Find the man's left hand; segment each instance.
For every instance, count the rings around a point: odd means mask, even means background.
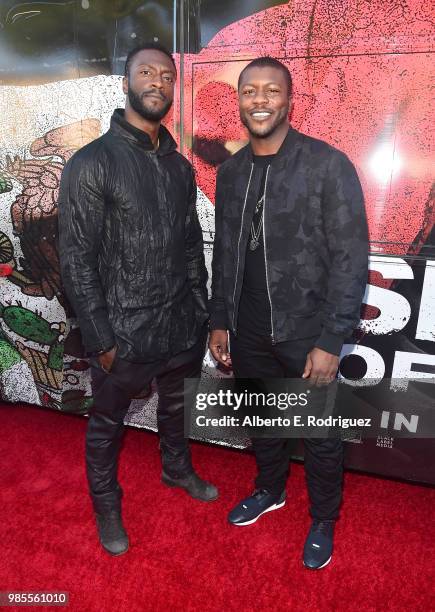
[[[338,370],[339,362],[339,357],[316,347],[314,347],[307,356],[305,367],[302,378],[309,379],[315,384],[319,386],[328,384],[335,379]]]

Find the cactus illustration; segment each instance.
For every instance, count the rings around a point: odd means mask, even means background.
[[[17,354],[28,363],[33,374],[35,381],[58,391],[61,389],[63,377],[63,355],[64,351],[63,342],[64,323],[51,324],[42,317],[39,313],[31,311],[20,304],[16,305],[8,305],[0,304],[0,316],[11,331],[28,341],[32,341],[41,345],[49,347],[48,354],[43,351],[28,346],[17,340],[13,349]],[[12,344],[3,330],[0,339],[4,338],[6,344]],[[4,356],[4,351],[0,353],[3,361],[8,362],[8,353]]]
[[[14,305],[8,306],[0,305],[0,315],[8,327],[17,334],[26,339],[45,345],[52,345],[58,340],[60,333],[59,329],[54,329],[50,326],[49,322],[42,318],[39,314],[34,312],[19,305]]]
[[[12,182],[7,174],[5,174],[0,171],[0,194],[7,193],[13,190],[13,186]]]
[[[49,352],[48,357],[48,361],[47,363],[49,368],[59,371],[62,371],[63,365],[63,360],[64,350],[63,343],[58,342],[52,345]]]
[[[21,362],[22,358],[18,350],[5,339],[0,339],[0,374],[6,371],[15,365]]]
[[[84,391],[80,390],[66,390],[62,395],[62,410],[76,414],[87,414],[92,406],[93,404],[93,398],[85,395]]]

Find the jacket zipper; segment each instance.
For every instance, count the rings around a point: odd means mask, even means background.
[[[250,173],[243,206],[239,237],[238,241],[237,252],[237,261],[236,270],[235,285],[233,295],[233,332],[236,336],[236,327],[235,323],[236,311],[236,306],[235,299],[237,286],[238,282],[238,278],[240,258],[240,244],[243,228],[243,221],[247,200],[249,190],[253,171],[254,165],[255,164],[251,163],[251,169]]]
[[[271,322],[271,336],[272,344],[275,344],[274,336],[272,304],[269,285],[268,269],[267,265],[266,244],[266,224],[265,220],[266,198],[267,183],[270,167],[270,165],[268,165],[266,173],[264,190],[263,209],[263,241],[264,249],[263,247],[265,264],[266,282],[267,290],[270,306],[271,316],[270,314]]]

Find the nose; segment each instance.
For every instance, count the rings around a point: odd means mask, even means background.
[[[258,105],[267,103],[268,102],[268,98],[265,93],[265,92],[260,89],[257,89],[254,95],[253,100],[254,104],[258,104]]]
[[[163,83],[162,76],[158,74],[156,75],[155,75],[153,79],[152,86],[158,88],[158,89],[162,89],[163,87]]]

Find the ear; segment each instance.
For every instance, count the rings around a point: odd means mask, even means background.
[[[288,116],[290,123],[294,110],[294,104],[293,97],[290,97],[289,102],[289,109]]]
[[[126,77],[124,76],[122,80],[122,86],[123,92],[126,96],[128,92],[128,77]]]

